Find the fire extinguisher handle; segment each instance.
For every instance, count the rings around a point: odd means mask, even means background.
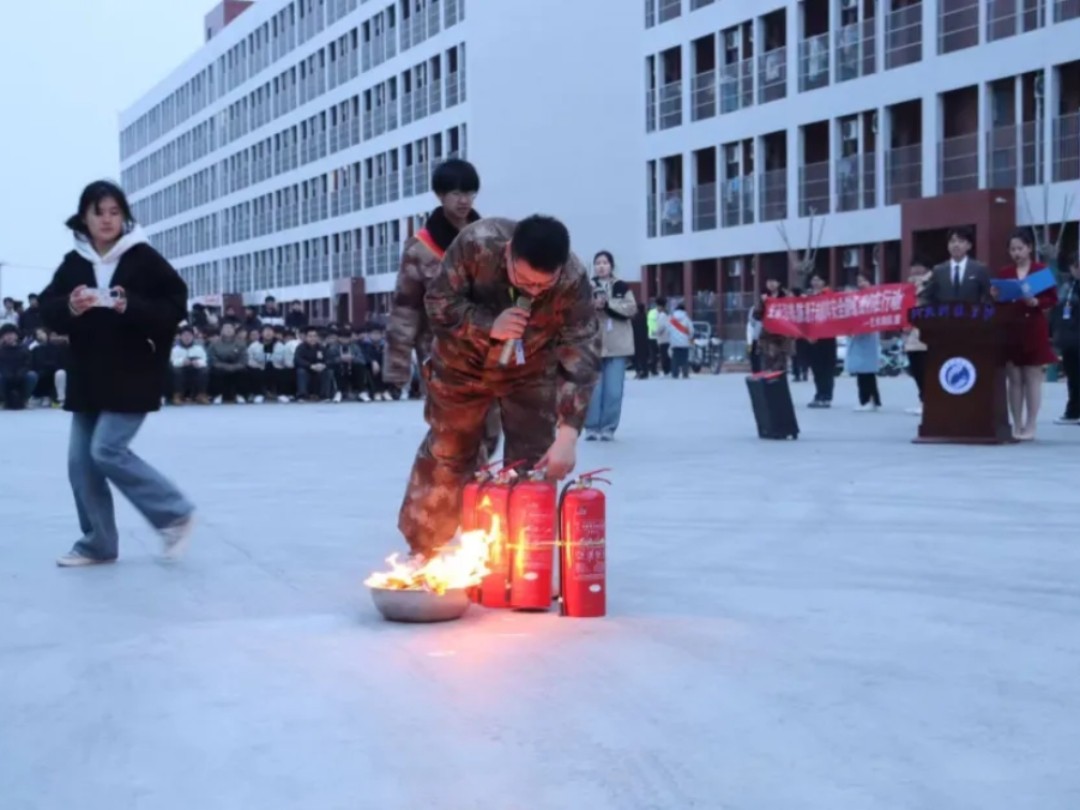
[[[598,474],[611,472],[613,468],[601,468],[586,473],[582,473],[578,476],[579,480],[590,479],[594,479]],[[600,481],[604,479],[596,479]]]

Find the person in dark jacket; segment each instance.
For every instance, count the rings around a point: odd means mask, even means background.
[[[322,400],[330,400],[333,393],[333,376],[328,367],[326,353],[319,340],[318,332],[314,327],[307,329],[304,342],[297,347],[294,359],[297,376],[298,401],[305,401],[313,389]]]
[[[172,339],[186,311],[187,285],[150,243],[135,223],[125,193],[113,183],[100,181],[90,184],[81,195],[77,214],[66,223],[75,234],[75,249],[66,255],[48,287],[40,294],[42,317],[47,327],[70,336],[70,361],[65,409],[73,413],[68,466],[82,537],[57,563],[64,568],[114,562],[118,555],[118,536],[110,483],[123,493],[162,536],[165,556],[174,559],[184,550],[193,524],[194,507],[174,485],[129,448],[147,415],[161,406],[161,381],[167,372]]]
[[[67,361],[68,346],[56,332],[48,333],[43,328],[38,330],[37,344],[31,350],[32,368],[38,377],[34,394],[35,398],[61,404],[64,399],[65,383],[64,378]]]
[[[34,294],[28,295],[28,303],[26,309],[21,313],[18,326],[22,334],[25,338],[29,338],[35,335],[38,329],[42,327],[42,321],[39,303],[39,297]]]
[[[12,324],[4,324],[0,329],[0,401],[7,410],[21,410],[25,408],[33,392],[37,382],[37,374],[33,371],[30,351],[19,342],[19,328]]]
[[[244,401],[246,376],[248,364],[247,343],[237,337],[236,329],[232,323],[226,322],[221,326],[221,338],[209,347],[208,354],[210,364],[211,386],[215,396],[215,403],[219,405],[222,401],[235,402]]]
[[[1066,378],[1068,393],[1068,399],[1064,415],[1056,420],[1056,424],[1080,424],[1080,259],[1074,255],[1068,262],[1070,274],[1059,294],[1059,301],[1052,314],[1052,330],[1055,347],[1060,354]]]

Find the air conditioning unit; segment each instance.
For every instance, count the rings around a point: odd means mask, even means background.
[[[844,269],[856,269],[860,267],[861,263],[858,248],[848,248],[843,251],[842,262]]]

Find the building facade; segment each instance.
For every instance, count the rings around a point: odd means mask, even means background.
[[[517,217],[544,211],[567,221],[578,253],[625,246],[625,265],[639,267],[639,149],[611,155],[611,133],[641,133],[639,17],[614,12],[626,0],[551,0],[517,3],[446,0],[258,0],[219,29],[207,27],[208,43],[121,117],[122,182],[152,240],[186,278],[194,299],[213,303],[225,297],[255,305],[270,293],[280,300],[303,300],[315,320],[352,321],[387,312],[403,243],[423,222],[434,201],[429,191],[431,170],[447,157],[464,156],[478,165],[483,185],[477,208],[484,214]],[[619,55],[610,59],[614,69],[595,79],[587,70],[607,44]],[[593,38],[604,29],[604,44]]]
[[[878,282],[901,280],[914,253],[936,260],[945,259],[945,228],[962,225],[976,228],[975,254],[994,265],[1007,262],[1007,232],[1016,224],[1051,225],[1051,239],[1064,220],[1066,245],[1075,248],[1077,207],[1067,208],[1080,174],[1080,0],[645,0],[646,187],[643,282],[650,293],[685,298],[696,319],[717,323],[732,342],[745,335],[745,313],[769,276],[799,286],[788,246],[802,259],[808,252],[834,287],[851,284],[857,271],[869,272]]]

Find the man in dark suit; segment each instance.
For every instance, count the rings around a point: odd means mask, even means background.
[[[964,226],[950,229],[948,236],[948,249],[951,259],[934,267],[924,289],[922,299],[925,304],[951,303],[981,303],[991,300],[991,280],[987,266],[968,256],[973,244],[972,231]]]

